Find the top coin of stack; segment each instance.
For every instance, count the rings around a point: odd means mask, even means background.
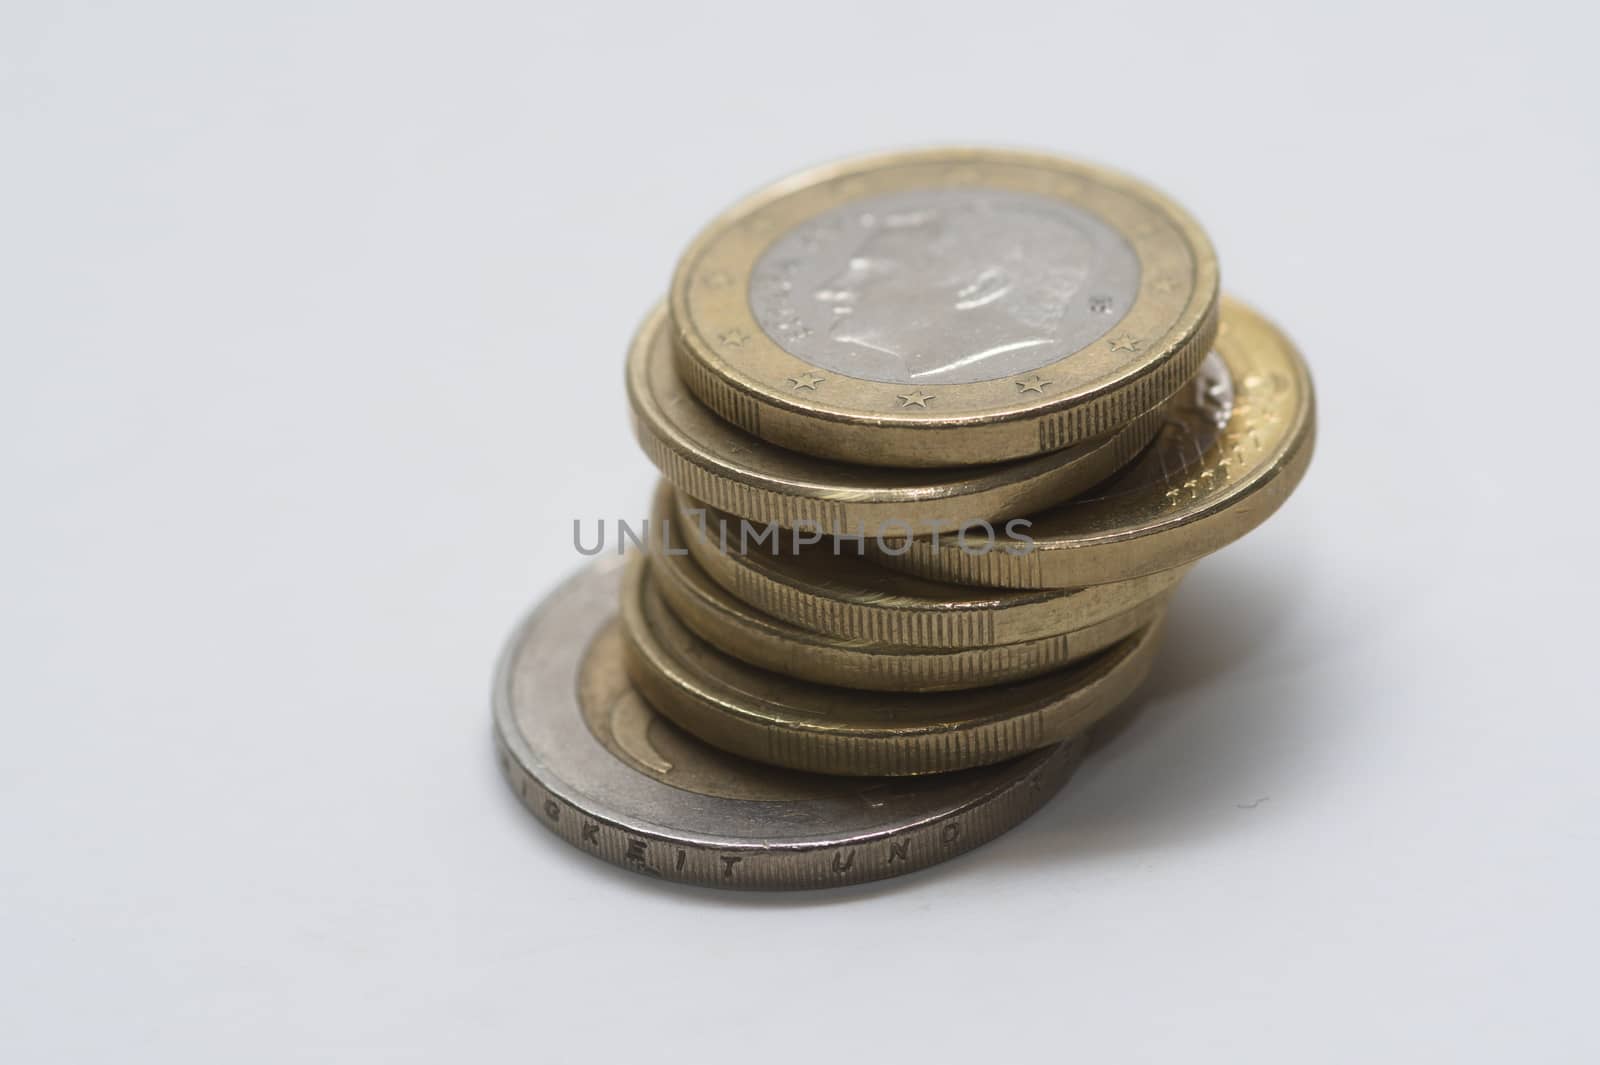
[[[671,287],[671,306],[680,372],[692,392],[728,422],[777,445],[819,457],[891,467],[962,466],[1025,458],[1101,437],[1158,405],[1196,371],[1215,335],[1219,294],[1218,261],[1204,232],[1187,214],[1156,191],[1125,177],[1066,160],[1011,152],[941,151],[872,159],[813,170],[756,195],[712,223],[683,255]]]

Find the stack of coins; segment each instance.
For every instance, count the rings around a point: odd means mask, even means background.
[[[1191,565],[1266,520],[1301,480],[1313,450],[1314,408],[1308,369],[1287,338],[1253,311],[1220,295],[1216,255],[1200,226],[1164,196],[1129,178],[1059,158],[988,150],[947,150],[880,157],[826,167],[772,185],[713,222],[681,257],[667,302],[647,317],[629,352],[625,377],[639,443],[664,476],[634,557],[597,564],[564,586],[512,638],[497,682],[496,717],[505,771],[525,803],[564,839],[620,865],[661,878],[740,888],[816,887],[875,879],[932,864],[986,841],[1027,816],[1068,779],[1092,726],[1124,702],[1152,668],[1168,600]]]

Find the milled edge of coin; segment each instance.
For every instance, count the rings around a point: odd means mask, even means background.
[[[882,577],[903,579],[906,590],[898,595],[865,586],[820,586],[787,562],[787,554],[719,549],[710,536],[688,536],[687,549],[704,572],[725,591],[756,610],[794,626],[840,639],[924,651],[954,650],[1041,639],[1064,631],[1092,626],[1156,596],[1171,593],[1189,571],[1189,565],[1128,580],[1074,589],[1016,589],[984,588],[928,579],[853,557],[842,541],[840,559],[846,571],[859,565],[882,569]],[[673,514],[685,528],[699,528],[692,511],[703,511],[705,529],[723,530],[731,523],[727,515],[694,500],[676,491]]]
[[[679,367],[687,386],[719,416],[755,435],[796,451],[850,462],[868,454],[876,464],[907,467],[948,466],[1023,458],[1100,436],[1156,405],[1188,378],[1210,350],[1217,326],[1220,275],[1214,248],[1202,227],[1177,203],[1139,179],[1093,165],[1041,153],[961,147],[894,153],[828,163],[775,183],[734,205],[704,228],[681,257],[669,292]],[[1108,378],[1030,403],[1003,391],[1010,378],[993,379],[1004,399],[967,413],[940,414],[914,408],[869,410],[862,404],[836,403],[811,394],[785,393],[777,382],[797,380],[808,364],[789,354],[744,312],[720,334],[740,337],[737,364],[717,350],[694,317],[690,295],[726,273],[705,268],[702,261],[717,243],[784,199],[830,183],[865,184],[883,174],[938,168],[967,179],[925,183],[922,187],[986,186],[997,179],[978,180],[983,167],[1036,171],[1053,177],[1064,189],[1097,186],[1101,193],[1141,201],[1186,244],[1193,263],[1190,296],[1158,338],[1133,338],[1139,358]],[[1061,377],[1079,349],[1037,369],[1036,375]],[[752,361],[775,364],[770,381],[744,368]],[[882,384],[835,374],[836,378],[870,390]],[[1151,298],[1142,289],[1129,315]],[[1138,247],[1141,237],[1124,231],[1123,236]]]
[[[684,830],[616,810],[603,813],[592,796],[584,796],[531,745],[518,726],[512,686],[523,655],[535,651],[541,624],[573,608],[579,613],[579,624],[562,626],[572,637],[570,654],[542,662],[554,674],[547,713],[570,713],[594,744],[576,701],[576,675],[595,636],[613,619],[622,561],[608,558],[579,572],[554,591],[515,628],[500,657],[493,686],[494,731],[499,764],[510,788],[536,820],[573,847],[616,866],[657,879],[726,889],[789,890],[843,886],[898,876],[934,865],[984,844],[1023,821],[1062,787],[1082,757],[1087,740],[1063,744],[978,773],[973,779],[973,793],[962,801],[919,812],[891,826],[849,834],[844,830],[773,841],[756,841],[724,833]],[[731,822],[747,824],[775,804],[699,795],[645,777],[601,748],[616,768],[646,787],[646,806],[652,789],[691,795],[705,811],[728,810]],[[667,855],[665,864],[652,864],[656,854]]]
[[[948,469],[883,468],[839,462],[791,452],[727,423],[695,399],[674,370],[666,305],[660,303],[645,319],[632,341],[627,361],[626,383],[635,435],[643,451],[664,476],[688,494],[738,516],[791,528],[811,523],[826,532],[898,537],[954,527],[964,521],[1001,520],[1065,499],[1108,477],[1150,443],[1163,421],[1170,393],[1158,396],[1149,408],[1099,438],[1013,462]],[[869,446],[856,457],[874,456]]]
[[[1228,353],[1241,343],[1264,342],[1295,383],[1299,400],[1275,446],[1267,448],[1243,478],[1231,472],[1246,459],[1245,443],[1260,439],[1261,427],[1248,405],[1238,404],[1201,467],[1178,486],[1150,486],[1153,494],[1129,506],[1147,505],[1158,496],[1166,502],[1158,520],[1129,522],[1126,528],[1080,536],[1053,536],[1039,530],[1052,516],[1051,510],[1031,517],[1032,550],[1014,554],[999,548],[982,552],[967,550],[952,537],[935,548],[920,539],[899,555],[874,554],[883,565],[930,579],[971,585],[1026,590],[1078,587],[1125,580],[1190,564],[1236,541],[1266,521],[1281,507],[1304,477],[1315,449],[1316,421],[1314,386],[1304,357],[1284,332],[1260,313],[1230,297],[1223,300],[1223,328],[1216,345],[1217,354],[1228,364]],[[1226,491],[1199,498],[1198,488],[1220,478],[1230,485]],[[1063,513],[1079,503],[1070,501],[1060,506]]]
[[[630,565],[624,579],[621,614],[628,674],[652,707],[707,743],[754,760],[793,769],[841,775],[897,777],[941,773],[991,764],[1079,736],[1123,702],[1148,674],[1158,648],[1164,613],[1138,633],[1080,663],[1037,678],[992,688],[938,693],[880,693],[811,684],[742,663],[695,636],[670,609],[653,584],[651,569],[641,558]],[[671,651],[654,626],[675,626],[716,664],[713,673],[687,662]],[[744,688],[733,678],[803,697],[811,704],[799,710]],[[886,721],[850,721],[839,717],[851,705],[887,706]]]
[[[1056,670],[1111,646],[1147,625],[1167,605],[1165,594],[1091,625],[1024,642],[952,650],[922,651],[838,639],[792,626],[755,611],[711,580],[690,554],[684,542],[695,537],[672,522],[672,487],[664,481],[657,493],[650,520],[655,533],[647,542],[655,583],[672,612],[693,633],[720,650],[751,665],[813,683],[872,691],[923,692],[963,690],[1020,681]]]

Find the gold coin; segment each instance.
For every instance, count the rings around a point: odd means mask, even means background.
[[[954,529],[967,520],[998,520],[1054,504],[1104,480],[1146,446],[1167,416],[1162,403],[1101,438],[1024,460],[960,470],[914,470],[852,465],[795,453],[744,432],[707,410],[684,386],[673,363],[670,325],[664,307],[658,307],[646,320],[633,342],[628,361],[627,384],[636,434],[645,453],[666,477],[693,497],[745,518],[792,527],[809,524],[824,531],[901,538],[941,528]]]
[[[1189,566],[1129,580],[1070,590],[983,589],[926,579],[884,567],[859,555],[852,541],[782,542],[775,551],[739,544],[739,523],[718,510],[703,507],[678,491],[673,509],[682,529],[694,531],[685,537],[689,552],[706,574],[731,595],[779,621],[847,641],[920,650],[981,648],[1032,641],[1097,624],[1174,590]]]
[[[1159,193],[1127,177],[1057,157],[1008,151],[949,149],[879,156],[821,167],[770,186],[711,223],[680,259],[670,298],[683,376],[689,388],[720,416],[748,432],[794,451],[861,464],[920,467],[989,463],[1027,457],[1104,436],[1170,396],[1208,353],[1216,322],[1218,267],[1210,242],[1194,220]]]
[[[751,666],[719,651],[687,629],[662,599],[646,559],[636,556],[625,575],[621,610],[628,674],[652,708],[708,743],[770,765],[849,776],[902,776],[944,772],[997,762],[1077,736],[1121,703],[1148,673],[1159,639],[1160,617],[1140,632],[1082,663],[1030,680],[985,689],[936,693],[878,693],[813,684]]]
[[[1215,350],[1150,448],[1129,468],[1093,492],[1034,516],[1026,533],[1032,540],[1032,550],[1014,552],[957,537],[945,537],[937,548],[925,540],[912,541],[904,554],[878,556],[884,564],[937,579],[1008,588],[1074,587],[1123,580],[1188,564],[1238,539],[1273,514],[1302,479],[1314,450],[1315,416],[1313,388],[1306,363],[1287,337],[1267,320],[1237,301],[1226,299]]]
[[[955,650],[921,651],[874,643],[844,640],[785,624],[752,608],[714,583],[694,559],[686,545],[697,538],[699,529],[673,520],[673,488],[664,481],[658,490],[650,521],[653,534],[647,542],[655,585],[680,621],[691,631],[720,650],[747,663],[815,683],[877,691],[931,692],[976,688],[1025,679],[1055,670],[1106,648],[1149,624],[1166,607],[1166,595],[1156,596],[1096,624],[1023,642]]]

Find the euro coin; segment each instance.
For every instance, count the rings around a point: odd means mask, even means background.
[[[688,248],[675,272],[670,299],[682,374],[689,388],[726,421],[787,449],[848,462],[885,466],[936,467],[998,462],[1049,452],[1111,433],[1176,391],[1210,350],[1218,297],[1218,265],[1208,237],[1186,213],[1156,191],[1128,177],[1060,158],[1011,151],[950,149],[893,154],[825,166],[777,183],[715,220]]]
[[[539,822],[577,849],[628,870],[657,879],[733,889],[798,889],[853,884],[922,869],[976,847],[1020,822],[1060,788],[1082,754],[1083,743],[1058,745],[1010,762],[924,780],[866,780],[801,773],[755,764],[706,745],[652,712],[622,669],[623,646],[615,615],[621,568],[616,559],[589,567],[556,591],[514,633],[501,659],[494,687],[495,731],[502,769],[515,794]]]
[[[651,518],[650,558],[656,586],[676,616],[687,628],[718,649],[751,665],[816,683],[876,691],[926,692],[977,688],[1037,676],[1104,649],[1149,624],[1166,605],[1163,594],[1095,624],[1018,643],[952,650],[916,651],[886,645],[843,640],[792,626],[762,614],[728,593],[708,577],[685,546],[699,531],[672,522],[672,486],[662,483]]]
[[[939,580],[1009,588],[1075,587],[1130,579],[1188,564],[1240,538],[1275,513],[1302,479],[1314,450],[1315,414],[1312,383],[1304,360],[1286,336],[1263,317],[1236,301],[1226,300],[1215,350],[1150,448],[1131,467],[1088,494],[1032,517],[1026,532],[1032,545],[1023,552],[955,536],[940,541],[912,540],[902,554],[877,556],[881,563]]]
[[[1088,628],[1174,590],[1190,567],[1154,573],[1130,580],[1072,589],[1017,590],[976,587],[926,579],[880,565],[863,556],[865,543],[849,540],[790,537],[756,546],[740,521],[678,493],[673,513],[682,528],[696,533],[685,537],[688,550],[705,574],[735,598],[784,623],[845,641],[927,651],[980,648],[1038,640],[1075,629]]]
[[[751,666],[718,650],[689,630],[667,606],[644,559],[637,559],[625,576],[621,610],[626,670],[637,688],[657,711],[710,744],[762,763],[800,770],[850,776],[906,776],[948,772],[998,762],[1077,737],[1120,704],[1148,673],[1159,641],[1160,619],[1109,649],[1078,664],[1034,679],[989,688],[937,693],[891,693],[856,690],[811,683]]]
[[[812,526],[826,532],[902,538],[940,528],[954,528],[966,520],[998,520],[1045,507],[1075,494],[1106,478],[1146,446],[1167,416],[1163,404],[1147,410],[1098,439],[1023,460],[967,469],[895,469],[835,462],[793,452],[758,438],[717,417],[687,390],[676,371],[671,348],[671,331],[664,307],[650,314],[634,340],[627,365],[627,387],[636,435],[647,456],[669,480],[694,497],[745,518],[786,527]],[[858,457],[871,460],[870,449]]]

